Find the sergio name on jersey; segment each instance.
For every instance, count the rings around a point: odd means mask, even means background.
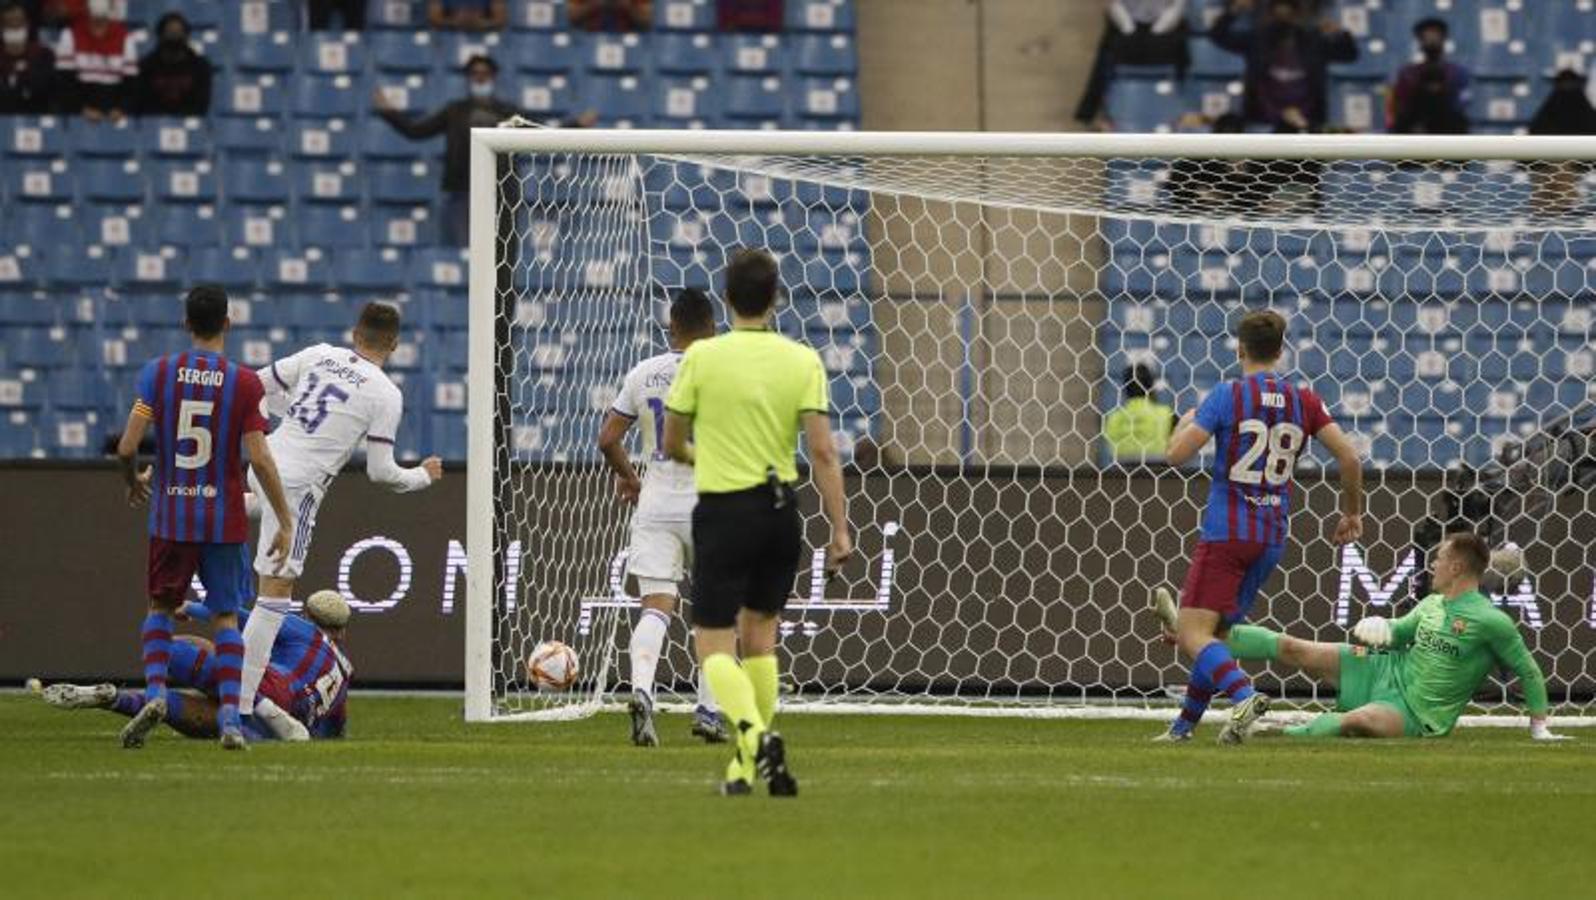
[[[662,451],[666,399],[682,357],[682,353],[674,351],[648,358],[634,367],[625,378],[612,408],[615,413],[638,422],[641,427],[643,448],[647,461],[635,518],[640,521],[690,522],[697,495],[692,467],[670,460]]]

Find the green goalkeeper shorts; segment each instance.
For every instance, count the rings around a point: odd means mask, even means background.
[[[1349,644],[1341,646],[1337,706],[1337,711],[1346,712],[1373,703],[1392,708],[1402,716],[1405,736],[1416,737],[1426,735],[1425,730],[1408,705],[1403,695],[1397,677],[1398,656],[1390,653],[1371,652],[1366,648]]]

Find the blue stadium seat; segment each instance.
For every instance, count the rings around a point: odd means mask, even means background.
[[[667,34],[656,35],[653,44],[655,69],[662,74],[710,75],[718,69],[719,61],[716,45],[711,35],[703,33],[691,34]]]
[[[353,298],[339,298],[331,295],[300,292],[288,295],[278,303],[283,307],[278,314],[279,321],[290,323],[296,328],[338,333],[349,330],[359,312],[359,304]]]
[[[104,122],[66,129],[62,132],[74,155],[83,158],[107,158],[121,160],[137,157],[139,150],[139,130],[136,120],[126,118],[120,122]]]
[[[775,78],[735,77],[721,80],[725,87],[723,111],[728,116],[740,119],[776,120],[784,114],[786,106],[786,96],[781,79]]]
[[[805,35],[797,41],[794,69],[801,74],[823,76],[853,76],[857,70],[856,53],[851,35],[841,33],[827,35]]]
[[[785,7],[786,26],[790,29],[824,31],[853,31],[855,19],[853,0],[787,0]]]
[[[597,110],[601,124],[617,127],[633,127],[646,124],[652,108],[650,93],[644,89],[642,81],[636,75],[606,75],[592,74],[584,80],[581,107]]]
[[[513,0],[510,4],[509,28],[519,31],[553,31],[564,28],[568,25],[564,8],[564,0]]]
[[[24,412],[19,409],[8,413],[5,418],[5,427],[0,427],[0,459],[12,460],[32,458],[37,450],[37,439],[32,419]],[[19,398],[23,396],[24,382],[6,377],[5,373],[0,373],[0,398],[5,398],[7,385],[13,385]],[[0,399],[0,404],[0,409],[11,409],[12,405]]]
[[[374,245],[408,247],[429,244],[434,233],[429,209],[425,206],[393,206],[375,208],[365,217],[371,226],[371,241]]]
[[[409,281],[419,287],[448,291],[464,291],[467,285],[468,269],[466,260],[458,250],[442,248],[420,250],[412,254],[409,269]]]
[[[360,211],[357,206],[347,206],[341,207],[315,204],[300,207],[296,212],[294,224],[298,232],[299,246],[306,248],[318,248],[324,250],[341,250],[365,247],[367,242],[366,230],[361,221]]]
[[[147,159],[194,159],[210,157],[211,143],[209,124],[199,119],[148,118],[140,121],[138,141],[140,151]]]
[[[10,290],[0,290],[0,321],[8,328],[19,327],[47,327],[59,324],[61,305],[57,299],[47,295],[42,296],[29,292],[14,292]],[[0,289],[7,287],[4,283],[0,283]]]
[[[578,62],[577,49],[570,34],[563,32],[534,32],[506,35],[504,59],[508,66],[519,72],[565,73],[576,67]],[[456,68],[464,59],[447,63]]]
[[[398,73],[431,74],[436,66],[436,46],[430,31],[411,31],[373,32],[365,36],[373,70],[380,73]]]
[[[0,119],[0,150],[8,157],[52,159],[63,156],[67,153],[68,139],[64,120],[52,116],[40,117],[19,117]]]
[[[331,265],[324,256],[308,253],[302,254],[267,255],[263,259],[262,270],[263,280],[268,289],[283,291],[305,291],[326,288],[331,282]]]
[[[295,167],[295,195],[299,204],[332,204],[341,206],[359,202],[361,198],[361,182],[359,168],[352,160],[336,164],[326,163],[308,163]]]
[[[444,81],[443,76],[415,73],[380,74],[374,79],[373,88],[384,92],[390,105],[406,115],[416,117],[429,115],[454,98],[443,94]],[[374,115],[367,118],[373,129],[381,126]]]
[[[160,163],[149,167],[154,197],[162,204],[210,204],[215,202],[217,197],[216,181],[211,165],[208,161],[181,161]]]
[[[1107,114],[1121,130],[1138,131],[1167,130],[1186,109],[1185,102],[1174,81],[1166,79],[1118,80],[1110,88],[1107,100]]]
[[[287,93],[284,79],[276,75],[256,75],[218,78],[214,89],[216,112],[221,115],[249,117],[276,116],[287,110]]]
[[[647,49],[638,34],[579,33],[575,42],[580,64],[590,71],[615,74],[637,72],[644,68],[648,58]]]
[[[189,261],[189,278],[196,282],[211,282],[218,283],[229,289],[248,290],[256,288],[260,283],[260,262],[252,250],[238,246],[222,247],[201,247],[192,251]]]
[[[337,254],[335,261],[335,280],[341,289],[355,293],[397,291],[405,285],[407,271],[404,251],[389,248],[378,251],[348,251]]]
[[[48,282],[59,287],[92,289],[110,287],[112,283],[111,253],[99,245],[53,248],[47,257],[44,275]]]
[[[1486,122],[1504,125],[1515,125],[1527,123],[1536,110],[1540,98],[1532,97],[1532,84],[1527,80],[1497,82],[1482,82],[1472,87],[1469,105],[1469,115],[1474,122]]]
[[[295,54],[292,36],[284,30],[266,34],[243,34],[233,44],[232,65],[242,72],[267,73],[283,76],[295,68]]]
[[[661,0],[654,4],[654,26],[657,31],[677,31],[700,32],[713,31],[717,26],[715,4],[709,0]]]
[[[1519,80],[1535,77],[1544,63],[1541,55],[1532,51],[1522,40],[1481,44],[1468,58],[1472,74],[1479,80]]]
[[[721,66],[728,73],[747,75],[781,75],[787,72],[787,63],[785,47],[781,36],[776,34],[732,34],[721,37]]]
[[[306,39],[302,39],[299,49],[298,71],[302,74],[332,75],[363,72],[366,62],[365,48],[358,38],[351,40],[340,34],[320,32],[308,35]]]
[[[131,247],[118,253],[113,270],[117,284],[124,292],[156,292],[171,293],[184,283],[186,272],[182,255],[173,249],[156,252],[146,252]]]
[[[372,201],[381,204],[400,204],[411,206],[431,204],[439,194],[439,175],[433,166],[423,161],[406,163],[375,163],[368,168]]]
[[[232,43],[244,38],[266,35],[284,34],[297,25],[295,4],[275,2],[234,3],[220,18],[220,25],[225,37]]]
[[[544,75],[530,74],[523,78],[519,100],[519,107],[538,119],[559,119],[578,111],[574,89],[569,78],[563,74]]]
[[[93,354],[88,341],[75,331],[58,327],[54,328],[21,328],[11,329],[7,340],[10,350],[12,364],[26,368],[41,368],[45,369],[81,367],[93,362]]]
[[[222,219],[223,246],[266,248],[280,245],[286,241],[292,230],[291,224],[287,220],[287,208],[283,205],[245,205],[233,204],[227,207]]]
[[[348,158],[356,155],[355,138],[347,124],[341,118],[328,121],[296,121],[287,128],[287,148],[290,155],[299,158],[313,159]],[[384,122],[370,122],[367,127],[374,131],[386,132],[390,131]]]
[[[242,157],[252,157],[259,158],[276,155],[282,151],[283,133],[277,122],[270,118],[250,118],[223,117],[212,120],[217,145],[229,162]]]
[[[368,27],[375,29],[397,29],[405,36],[426,25],[425,3],[420,0],[382,0],[368,8]],[[374,38],[387,36],[387,32],[379,30],[367,33],[366,38],[368,42],[374,42]]]
[[[349,119],[358,116],[369,102],[369,94],[359,89],[357,80],[347,75],[333,76],[302,76],[295,80],[290,89],[291,96],[290,109],[296,117],[307,119]]]
[[[700,76],[691,78],[673,77],[662,77],[655,80],[653,111],[654,117],[661,127],[704,127],[706,121],[714,119],[718,112],[718,95],[711,89],[712,79]]]
[[[274,161],[234,160],[223,172],[223,194],[229,203],[271,204],[287,203],[289,195],[289,180],[282,164]]]
[[[86,160],[78,163],[79,192],[84,199],[96,202],[138,203],[144,201],[146,194],[146,173],[135,159],[120,160]]]
[[[95,413],[74,413],[49,413],[41,417],[38,430],[41,445],[51,457],[83,459],[101,456],[101,426]]]
[[[78,244],[82,239],[80,222],[74,215],[74,207],[67,205],[19,204],[6,210],[6,215],[0,218],[0,248],[13,248],[24,246],[42,251]],[[9,249],[0,249],[0,255],[7,253]]]
[[[458,73],[472,56],[484,54],[492,56],[497,59],[507,57],[514,58],[519,51],[511,48],[524,38],[518,37],[515,42],[506,43],[504,36],[496,33],[478,33],[445,32],[432,35],[437,47],[435,54],[440,71]]]

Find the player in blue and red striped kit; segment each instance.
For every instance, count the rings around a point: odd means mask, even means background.
[[[1223,641],[1231,626],[1245,619],[1259,591],[1284,555],[1294,472],[1298,458],[1310,438],[1318,438],[1336,459],[1340,471],[1342,514],[1333,536],[1337,545],[1355,541],[1362,535],[1362,465],[1349,438],[1331,419],[1321,399],[1310,389],[1298,387],[1274,372],[1284,346],[1285,320],[1273,311],[1255,311],[1243,317],[1236,332],[1243,377],[1218,385],[1196,410],[1187,413],[1171,438],[1166,460],[1180,466],[1195,456],[1212,438],[1216,443],[1211,486],[1198,542],[1181,595],[1175,640],[1193,666],[1181,713],[1161,740],[1188,740],[1215,693],[1225,693],[1234,705],[1219,742],[1240,743],[1268,706],[1267,698],[1256,692]]]
[[[221,355],[229,324],[227,293],[217,285],[198,285],[185,297],[185,324],[193,339],[193,348],[150,360],[139,374],[134,405],[117,450],[131,506],[150,502],[147,588],[150,605],[140,633],[148,703],[121,733],[124,747],[141,748],[146,734],[165,716],[167,671],[172,637],[172,615],[183,602],[196,572],[206,589],[206,606],[212,611],[220,698],[218,724],[223,748],[244,749],[237,702],[243,647],[236,614],[252,594],[251,560],[247,548],[248,522],[243,504],[245,450],[270,503],[281,517],[289,514],[283,490],[265,438],[266,421],[259,408],[264,391],[256,374]],[[136,455],[143,436],[153,426],[156,449],[154,466],[137,472]],[[272,551],[277,559],[285,558],[292,535],[285,532],[276,537]]]

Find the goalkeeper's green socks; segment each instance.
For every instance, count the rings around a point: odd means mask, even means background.
[[[740,777],[752,782],[754,778],[754,760],[760,737],[766,729],[765,721],[760,712],[753,683],[744,668],[729,654],[715,653],[702,660],[702,672],[709,683],[722,713],[730,723],[739,748],[737,760],[728,769],[728,782]],[[740,769],[742,774],[733,774]]]
[[[1231,630],[1226,644],[1233,657],[1239,660],[1273,660],[1278,657],[1281,634],[1262,627],[1246,625],[1236,625]]]
[[[1283,732],[1286,736],[1301,738],[1331,738],[1341,736],[1341,727],[1342,715],[1335,713],[1324,713],[1304,724],[1287,727]]]
[[[755,703],[762,721],[767,729],[772,726],[777,707],[779,690],[779,669],[776,656],[772,654],[767,656],[745,657],[742,661],[742,666],[753,688]]]

